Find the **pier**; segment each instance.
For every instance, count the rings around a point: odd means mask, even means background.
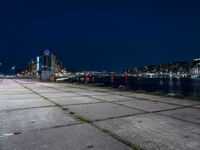
[[[128,150],[132,149],[161,150],[200,150],[200,101],[185,99],[172,98],[117,90],[110,88],[91,87],[91,86],[62,83],[44,82],[40,82],[36,80],[26,79],[2,79],[0,82],[0,149],[4,150],[85,150],[93,149],[94,150]]]

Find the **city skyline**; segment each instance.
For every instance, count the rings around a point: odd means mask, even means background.
[[[56,59],[57,63],[59,62],[62,63],[62,67],[63,69],[67,69],[75,71],[104,71],[102,72],[106,71],[111,72],[115,71],[119,72],[128,70],[132,70],[137,69],[142,70],[146,67],[156,67],[164,65],[176,64],[177,62],[177,64],[182,63],[188,63],[188,64],[192,63],[192,61],[198,60],[199,62],[200,58],[199,56],[199,58],[195,57],[193,59],[189,60],[176,60],[169,62],[161,62],[160,64],[156,63],[158,64],[149,64],[134,66],[132,65],[131,67],[127,68],[123,68],[120,70],[104,70],[106,69],[98,70],[90,70],[86,69],[80,70],[75,70],[74,68],[70,68],[64,65],[63,66],[63,61],[58,59],[57,59],[56,55],[54,55],[55,53],[48,49],[44,49],[42,50],[36,55],[31,57],[22,64],[24,64],[23,67],[19,68],[16,69],[16,66],[10,66],[10,68],[5,72],[1,72],[4,73],[11,73],[10,70],[12,70],[13,67],[17,70],[15,71],[19,71],[22,70],[20,71],[28,70],[26,71],[30,70],[29,66],[30,64],[28,63],[33,63],[34,66],[35,64],[35,70],[38,62],[37,58],[38,59],[40,59],[40,56],[43,55],[44,55],[45,51],[48,51],[49,53],[49,55],[53,55]],[[0,62],[0,66],[2,67],[2,62]]]
[[[192,1],[153,1],[149,2],[144,0],[139,2],[126,0],[124,1],[103,1],[99,2],[87,1],[83,2],[79,1],[74,2],[60,1],[26,1],[22,0],[16,1],[11,0],[9,1],[1,1],[0,10],[1,23],[0,28],[0,61],[2,64],[0,70],[3,71],[9,70],[12,66],[16,66],[17,70],[23,68],[28,60],[39,53],[46,48],[52,51],[64,62],[65,66],[78,71],[85,70],[96,70],[119,71],[126,68],[171,62],[176,61],[189,61],[200,56],[200,47],[199,43],[200,39],[200,22],[198,18],[200,17],[199,2],[194,0]]]
[[[60,61],[54,53],[48,49],[44,49],[44,51],[42,52],[37,56],[29,60],[26,67],[20,70],[17,70],[16,73],[25,75],[26,74],[28,75],[39,76],[41,75],[43,71],[48,72],[50,76],[50,74],[63,74],[63,70],[64,72],[73,73],[88,74],[89,72],[93,74],[98,73],[102,74],[107,73],[111,74],[115,73],[124,74],[128,73],[129,76],[142,77],[149,77],[147,76],[154,77],[174,77],[179,78],[181,77],[186,78],[190,77],[195,78],[199,78],[200,76],[200,58],[195,58],[189,61],[176,61],[158,64],[151,64],[143,66],[133,66],[129,68],[124,68],[123,70],[111,72],[104,70],[99,72],[96,70],[87,70],[77,71],[69,68],[65,68],[62,61]]]

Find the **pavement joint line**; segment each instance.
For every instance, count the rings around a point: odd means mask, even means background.
[[[53,87],[45,85],[45,86],[50,87],[55,89],[60,90],[67,92],[68,92],[80,95],[81,96],[91,96],[92,95],[88,95],[80,94],[81,93],[69,91],[61,89],[60,89],[61,87],[60,88],[56,87]],[[83,88],[77,87],[73,87],[71,88],[78,89],[82,89],[92,91],[94,91],[102,93],[107,93],[111,95],[115,95],[116,94],[108,93],[111,91],[105,92],[104,90],[104,92],[96,90],[92,90],[89,88]],[[99,95],[93,95],[92,96],[101,96]],[[62,88],[66,88],[66,84],[65,86]],[[116,88],[115,91],[117,91]],[[123,97],[128,97],[126,96],[125,96]],[[59,84],[58,82],[57,84]],[[92,98],[94,97],[90,97]]]
[[[44,100],[40,98],[33,98],[28,100],[25,98],[15,98],[17,99],[13,99],[3,100],[5,99],[1,100],[0,99],[0,103],[2,101],[14,101],[15,100],[20,101],[24,101],[37,100]]]
[[[77,97],[82,97],[80,96],[65,96],[53,97],[49,97],[43,96],[49,99],[54,98],[64,98]],[[42,97],[43,95],[43,93],[37,93],[40,94]]]
[[[127,117],[132,116],[134,116],[146,114],[150,114],[150,112],[144,111],[140,112],[142,113],[136,113],[138,114],[135,113],[127,115],[125,115],[114,117],[110,117],[102,119],[98,119],[94,120],[88,119],[90,123],[91,122],[104,121],[114,119]],[[70,110],[72,109],[68,108],[66,109],[70,112],[73,112],[73,116],[74,115],[77,117],[84,117],[84,116],[79,115],[72,111]],[[68,105],[65,107],[69,106],[71,105]]]
[[[69,116],[70,115],[73,119],[78,120],[78,116],[74,115],[76,114],[71,114],[69,109],[64,107],[61,105],[51,100],[44,96],[40,95],[41,94],[36,92],[30,88],[23,85],[21,86],[25,86],[23,87],[26,88],[33,92],[34,93],[42,97],[43,99],[44,97],[44,100],[48,101],[54,104],[55,104],[55,106],[61,109],[61,111],[67,112]]]
[[[180,106],[185,106],[183,105],[177,104],[175,103],[165,102],[154,99],[143,98],[135,96],[129,96],[121,94],[115,93],[109,93],[109,94],[122,96],[132,98],[134,98],[138,100],[145,100],[158,102],[168,104]],[[162,96],[158,96],[158,97],[163,98],[161,97],[169,98],[173,99],[173,97]],[[190,101],[197,101],[199,100],[195,100],[191,99]],[[200,105],[198,104],[194,104],[189,106],[193,107],[191,106],[195,105]],[[136,92],[129,92],[132,93],[138,93]],[[178,98],[176,99],[183,100],[179,98]],[[145,94],[147,95],[151,95],[151,94]],[[158,95],[152,95],[152,96],[156,96]],[[115,91],[119,91],[121,90],[117,90]],[[121,92],[123,92],[122,90]],[[125,92],[127,92],[126,90]]]
[[[82,105],[93,104],[106,103],[104,102],[91,102],[87,103],[83,103],[71,104],[63,104],[65,105],[61,104],[59,105],[64,106],[79,105]]]
[[[117,94],[111,93],[108,92],[108,94],[113,95],[117,95],[130,98],[133,98],[137,100],[145,100],[149,101],[162,103],[167,104],[179,106],[185,106],[183,105],[182,105],[174,103],[160,101],[155,99],[151,99],[143,98],[135,96],[129,96],[121,94],[119,94],[115,93]],[[190,107],[194,106],[192,105],[190,105]],[[198,105],[199,104],[195,104],[193,105]],[[115,91],[119,91],[121,90],[117,90]],[[100,96],[102,95],[98,95],[96,96]],[[99,99],[97,100],[101,100],[103,99]],[[161,96],[160,96],[161,98],[163,97]],[[122,100],[125,101],[127,100]],[[117,102],[119,101],[114,101]],[[94,94],[93,96],[95,96]]]
[[[77,88],[72,86],[68,86],[71,88],[78,89],[84,89],[86,88],[77,87]],[[55,88],[57,87],[50,87],[52,86],[43,85],[49,87],[57,89]],[[59,83],[55,83],[59,85],[61,84]],[[63,85],[65,89],[67,87]],[[67,91],[70,92],[72,91]],[[48,81],[47,83],[49,83]],[[87,88],[87,90],[88,90],[88,89]],[[64,89],[64,91],[65,91],[65,90]]]
[[[173,103],[160,101],[155,99],[142,98],[140,97],[133,96],[119,95],[122,96],[132,98],[133,98],[137,100],[145,100],[155,102],[160,102],[161,103],[174,105],[181,106],[185,106],[183,105]],[[161,96],[161,98],[162,98],[162,97]]]
[[[42,97],[46,100],[51,102],[55,104],[54,108],[56,106],[57,106],[63,110],[64,109],[66,108],[62,106],[69,106],[73,104],[66,105],[62,105],[55,102],[44,96],[42,96],[38,93],[34,91],[33,91],[36,95],[37,94]],[[105,118],[107,119],[101,119],[102,121],[104,120],[108,120],[117,118],[121,118],[131,116],[139,115],[149,113],[149,112],[139,109],[136,110],[140,110],[144,112],[142,113],[134,114],[121,116],[115,117]],[[90,104],[94,104],[98,103],[96,104],[101,103],[110,103],[115,104],[114,102],[106,101],[101,99],[97,99],[97,100],[101,100],[103,102],[89,103]],[[74,104],[77,105],[87,105],[87,103],[83,103],[81,104]],[[133,109],[133,108],[126,106],[124,106],[132,109]],[[84,96],[86,97],[93,98],[89,96],[88,96]],[[77,115],[76,118],[81,116],[79,115]],[[32,90],[33,89],[29,89],[28,87],[28,89],[32,91]],[[94,120],[95,121],[100,121],[98,120]],[[122,104],[118,104],[116,105],[120,105]],[[66,109],[70,110],[69,108]],[[94,121],[92,120],[90,120],[90,121]],[[95,99],[94,97],[93,99]],[[70,114],[70,111],[69,112]]]
[[[36,94],[44,98],[44,99],[53,103],[58,107],[62,109],[63,111],[67,111],[73,118],[77,120],[78,118],[79,122],[81,122],[80,119],[80,117],[84,117],[79,115],[78,115],[74,113],[72,114],[69,108],[66,109],[66,108],[61,105],[54,102],[48,99],[47,97],[43,96],[29,88],[23,85],[21,86],[23,86],[31,91]],[[135,150],[138,150],[138,148],[136,148],[136,146],[129,142],[128,142],[121,138],[113,135],[111,134],[105,133],[108,135],[112,137],[118,141],[126,145]],[[92,121],[90,120],[86,121],[88,120],[84,120],[84,122],[89,124],[98,130],[102,132],[104,131],[100,130],[100,126],[98,129],[96,125],[94,126],[95,125],[91,123]]]
[[[25,131],[18,131],[11,133],[5,133],[1,136],[0,137],[1,138],[3,138],[9,136],[15,136],[29,132],[34,132],[48,130],[58,128],[67,127],[77,125],[86,124],[84,123],[80,123],[82,122],[78,123],[68,124],[62,125],[58,125],[44,128],[34,129],[29,130]],[[17,133],[19,134],[16,134]]]
[[[120,105],[120,104],[109,101],[104,100],[99,98],[91,97],[96,95],[91,95],[93,96],[89,95],[85,95],[75,92],[69,91],[69,92],[80,95],[81,96],[87,97],[99,100],[104,102],[111,103],[115,104]],[[134,109],[141,110],[141,109],[131,107],[123,105],[124,106],[128,108]],[[119,94],[115,94],[107,92],[111,95],[119,95],[122,96]],[[124,96],[123,94],[124,97],[135,98],[137,97]],[[58,88],[53,87],[51,87],[56,89],[63,90]],[[143,100],[150,100],[148,99],[140,99]],[[117,101],[115,102],[119,102],[121,101]],[[179,105],[177,106],[181,106],[183,105]],[[155,101],[158,102],[160,101]],[[101,93],[103,93],[102,91]],[[142,111],[144,111],[143,109]]]
[[[151,113],[165,112],[168,111],[177,110],[181,109],[188,108],[187,106],[184,106],[180,107],[174,108],[162,110],[152,111]]]
[[[56,93],[60,94],[61,93],[65,93],[63,92],[58,92],[60,91],[56,92],[52,91],[54,92],[45,92],[37,91],[35,92],[40,92],[41,94],[45,94]]]
[[[143,113],[144,114],[154,113],[156,114],[165,116],[171,118],[178,120],[184,121],[187,122],[198,125],[200,125],[199,123],[197,123],[189,121],[174,117],[162,114],[158,112],[147,112]],[[105,134],[107,134],[111,136],[117,140],[121,142],[126,144],[127,145],[132,148],[134,148],[133,146],[131,147],[132,146],[126,143],[128,142],[123,142],[124,140],[120,137],[114,137],[116,136],[111,133],[108,133],[109,131]],[[126,116],[116,117],[111,117],[103,120],[109,120],[119,118],[129,117],[127,115]],[[94,127],[102,132],[104,132],[98,128],[100,128],[100,127],[92,125],[93,123],[94,125],[94,121],[89,121],[88,123]],[[187,108],[191,108],[191,106],[184,106],[180,105],[183,107],[179,108],[180,109]],[[89,97],[94,99],[96,98],[94,98],[89,95],[83,95],[79,94],[82,96]],[[101,99],[99,99],[105,102],[110,103],[117,104],[114,102],[106,101]],[[157,100],[145,99],[143,100],[155,101]],[[140,114],[136,114],[130,116],[142,115],[142,113]],[[74,114],[71,114],[71,116],[77,115],[76,116],[75,118],[77,118],[78,115]],[[43,96],[42,97],[46,100],[47,100],[49,99]],[[34,91],[34,93],[35,93],[41,96],[40,94]],[[76,92],[72,92],[70,91],[71,93],[75,93],[77,94]],[[59,107],[63,108],[60,104]],[[162,103],[163,102],[157,101],[158,102]],[[66,111],[70,112],[69,110]],[[177,109],[176,107],[175,111]],[[30,88],[29,90],[31,90]],[[197,105],[196,103],[195,105]],[[178,106],[180,106],[179,104]],[[197,107],[196,109],[198,109]],[[98,119],[97,121],[99,121]],[[131,142],[130,144],[132,144]]]
[[[69,113],[74,116],[76,117],[74,118],[77,118],[80,122],[83,122],[87,123],[101,132],[102,132],[108,135],[109,136],[110,136],[116,140],[126,145],[135,150],[142,150],[142,149],[128,141],[118,136],[113,134],[109,131],[108,132],[108,129],[106,133],[105,130],[104,130],[99,126],[93,123],[97,120],[91,120],[87,118],[85,120],[85,117],[77,114],[73,112],[73,114]],[[101,121],[115,119],[120,118],[127,117],[130,115],[126,115],[124,116],[116,117],[112,117],[105,119],[98,120],[96,121]],[[70,109],[68,107],[68,109],[70,113]],[[83,120],[81,121],[81,118],[83,118]]]
[[[155,99],[146,99],[146,100],[159,102],[162,103],[173,105],[182,106],[186,106],[193,107],[191,106],[195,105],[193,106],[198,105],[200,104],[187,105],[184,105],[173,103],[160,101]],[[190,101],[195,101],[193,100],[187,100]],[[180,101],[182,100],[180,99],[179,99]]]
[[[6,95],[15,96],[21,96],[19,95],[23,96],[32,95],[35,93],[21,93],[23,94],[19,93],[21,94],[0,94],[0,96],[4,95],[2,96]],[[31,98],[34,99],[40,99],[38,98]],[[23,99],[25,98],[21,98],[19,99]]]
[[[88,95],[84,95],[77,92],[74,92],[61,89],[56,87],[51,87],[58,90],[62,90],[62,91],[71,93],[79,95],[80,96],[73,96],[76,97],[88,97],[94,99],[101,100],[99,101],[104,101],[104,100],[92,97],[92,96]],[[48,87],[50,86],[44,85]],[[59,84],[58,82],[57,84]],[[75,87],[74,89],[76,89]],[[96,95],[92,95],[94,96]],[[65,87],[64,86],[64,88],[65,88]],[[103,92],[102,91],[102,93],[103,93]],[[97,96],[98,96],[98,95],[97,94]],[[106,102],[107,102],[107,101],[106,100]]]
[[[168,102],[162,102],[155,99],[139,98],[141,97],[129,96],[123,95],[110,93],[108,92],[109,94],[114,95],[118,95],[126,97],[133,98],[140,100],[145,100],[153,102],[157,102],[161,103],[168,104],[176,106],[180,106],[177,108],[171,109],[158,111],[148,112],[150,111],[145,111],[146,112],[142,114],[144,114],[153,113],[169,117],[175,119],[187,122],[192,123],[199,125],[200,124],[196,123],[185,120],[174,117],[169,116],[161,114],[158,112],[168,111],[182,109],[187,108],[191,108],[193,105],[188,106],[176,104]],[[120,104],[114,102],[118,102],[120,101],[116,101],[112,102],[97,98],[95,98],[90,95],[83,95],[79,93],[73,92],[71,93],[79,94],[79,95],[95,99],[100,100],[106,103],[110,103],[119,105]],[[123,106],[133,109],[135,109],[143,111],[145,110],[140,109],[126,106],[121,104]],[[104,120],[108,120],[117,118],[117,117],[113,117],[113,118],[104,119]],[[118,118],[122,118],[126,116],[121,116],[123,117],[118,117]],[[133,116],[138,115],[142,115],[140,114],[136,114]],[[194,104],[194,106],[198,105],[199,104]],[[195,108],[198,109],[200,108]],[[93,120],[92,122],[94,122]]]
[[[148,111],[143,109],[135,108],[137,107],[127,106],[126,105],[113,102],[113,104],[117,104],[123,106],[125,106],[129,108],[135,109],[148,112],[150,113],[159,112],[167,111],[176,110],[180,109],[187,108],[186,106],[180,106],[176,108],[167,109],[163,110],[152,111]],[[118,102],[122,102],[124,101],[120,101]],[[131,101],[130,100],[130,102],[131,102]]]
[[[64,92],[65,94],[67,92],[75,94],[82,96],[85,96],[78,93],[70,91],[65,90],[57,87],[53,87],[45,85],[44,86],[53,88],[54,89],[60,90]],[[57,84],[59,84],[58,82]],[[64,88],[66,88],[65,86]],[[74,87],[74,89],[75,89],[75,88]]]
[[[182,121],[190,123],[197,125],[200,125],[200,123],[198,123],[186,120],[179,118],[168,115],[160,113],[154,113],[157,114],[170,118]]]
[[[81,96],[90,98],[102,101],[106,103],[110,103],[117,104],[112,102],[111,101],[107,101],[100,98],[99,98],[92,97],[96,95],[85,95],[78,93],[74,92],[70,92],[73,93],[77,94]],[[129,106],[124,106],[127,107]],[[117,105],[119,105],[118,103]],[[102,93],[103,93],[103,92],[102,91]],[[111,95],[112,95],[112,94],[111,93]],[[98,95],[97,94],[97,96],[98,96]],[[123,100],[122,99],[122,101],[123,101]],[[119,101],[118,100],[118,102],[119,102]],[[131,108],[131,107],[130,106],[130,108]]]
[[[88,95],[87,97],[99,100],[103,102],[104,103],[109,103],[122,106],[133,110],[137,110],[145,112],[145,111],[141,109],[128,106],[122,104],[116,103],[114,102],[116,101],[107,101],[102,99],[96,98],[93,97]],[[123,100],[119,101],[116,102],[123,102]]]
[[[85,96],[85,95],[82,95],[83,94],[77,93],[77,92],[67,91],[67,90],[60,89],[61,87],[59,88],[58,87],[51,87],[51,86],[47,86],[46,84],[45,86],[49,87],[67,92],[70,92],[71,93],[77,94],[82,96]],[[89,90],[89,91],[96,91],[96,92],[105,93],[101,91],[97,91],[97,90],[92,90],[88,88],[80,88],[80,87],[70,87],[70,88],[74,88],[74,89],[84,89],[84,90]],[[66,88],[66,85],[65,86],[63,85],[64,87],[61,88]],[[59,84],[59,83],[56,83]],[[87,95],[86,96],[87,96]],[[94,95],[95,96],[95,95]],[[97,96],[98,96],[98,95]]]
[[[115,117],[111,117],[102,119],[91,120],[91,122],[95,122],[104,121],[116,119],[124,118],[133,116],[137,116],[147,114],[152,114],[148,112],[140,112],[142,113],[133,114],[135,113],[132,114],[119,116]]]
[[[85,89],[89,89],[91,91],[95,91],[102,92],[97,90],[100,89],[104,89],[105,90],[105,88],[109,90],[119,91],[121,91],[113,88],[108,87],[110,88],[106,87],[103,87],[94,86],[87,84],[88,85],[84,84],[77,84],[80,86],[75,85],[73,86],[77,86],[75,88]],[[112,91],[103,91],[107,93],[112,92]],[[68,86],[72,85],[68,83],[69,84],[65,84],[65,87],[67,85]],[[95,87],[97,89],[94,90],[93,88]],[[82,88],[78,87],[81,86],[82,86]],[[91,88],[92,88],[92,89],[91,90]]]
[[[54,106],[58,106],[60,104],[56,103],[48,98],[44,96],[39,93],[38,93],[30,88],[25,86],[26,85],[24,85],[20,83],[18,84],[20,84],[25,88],[29,90],[35,94],[43,98],[43,100],[45,100],[50,102],[54,104],[56,105]]]
[[[90,98],[102,101],[102,103],[109,103],[118,105],[129,108],[129,109],[143,111],[143,112],[147,112],[147,111],[140,109],[131,107],[117,103],[109,101],[104,100],[99,98],[91,97],[95,95],[90,96],[92,95],[83,95],[79,93],[74,92],[70,92],[76,94],[77,94],[81,96]],[[63,90],[58,88],[53,87],[51,87],[56,89]],[[79,104],[82,105],[87,104],[85,103],[83,104]],[[109,94],[114,95],[112,93]],[[66,105],[64,106],[68,106],[70,105]],[[119,102],[118,100],[117,102]],[[95,104],[94,102],[93,104]]]
[[[44,97],[44,100],[48,101],[54,104],[56,104],[54,105],[62,110],[62,111],[67,112],[68,112],[69,115],[72,115],[70,116],[74,118],[73,119],[77,120],[77,117],[74,115],[70,114],[70,112],[68,108],[66,108],[59,104],[51,100],[44,96],[43,96],[29,88],[23,85],[23,86],[31,91],[36,94],[42,97],[43,99]]]
[[[57,105],[53,105],[51,106],[42,106],[36,107],[22,108],[12,109],[4,110],[0,110],[0,113],[3,112],[18,111],[23,110],[36,109],[45,108],[54,107]]]
[[[174,103],[166,102],[165,102],[154,99],[141,98],[137,97],[130,96],[126,96],[126,97],[130,97],[131,99],[131,97],[139,100],[145,100],[153,102],[157,102],[167,104],[179,106],[186,106],[184,105]],[[190,106],[192,106],[191,104]],[[162,98],[162,97],[161,96],[161,98]],[[181,99],[180,98],[180,100],[181,100]]]
[[[89,124],[97,129],[102,132],[110,136],[124,144],[128,146],[134,150],[144,150],[138,146],[135,144],[134,144],[127,139],[121,137],[113,133],[108,130],[97,125],[93,122],[89,123]]]

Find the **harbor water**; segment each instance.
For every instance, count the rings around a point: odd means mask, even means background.
[[[92,76],[94,77],[90,77],[87,83],[99,84],[103,86],[111,86],[117,88],[122,87],[132,90],[148,92],[155,93],[161,93],[171,95],[176,95],[195,98],[200,98],[200,79],[198,78],[195,79],[191,78],[145,78],[127,77],[129,78],[121,77],[115,77],[113,78],[109,76],[105,77],[104,77]],[[79,79],[75,81],[81,82],[81,80]]]

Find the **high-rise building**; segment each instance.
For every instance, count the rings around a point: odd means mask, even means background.
[[[25,73],[37,76],[38,76],[42,77],[40,78],[46,80],[53,76],[55,76],[55,74],[61,72],[63,65],[60,61],[56,59],[56,56],[47,49],[45,49],[41,54],[34,59],[31,59],[28,63],[28,65],[26,71],[24,71]]]
[[[49,51],[51,50],[45,49],[44,52],[41,53],[41,56],[38,56],[36,60],[37,67],[36,67],[38,72],[41,72],[47,70],[45,71],[49,71],[53,73],[61,71],[60,70],[60,63],[58,63],[58,62],[55,55],[54,54]]]
[[[29,74],[32,74],[33,75],[37,73],[36,66],[36,64],[34,60],[32,58],[28,63],[28,69],[27,69]]]
[[[54,73],[56,70],[56,56],[53,54],[51,54],[51,69]]]
[[[42,57],[41,55],[42,59],[42,70],[51,70],[49,71],[53,70],[51,68],[51,54],[49,50],[48,49],[44,49],[46,50],[44,51]]]

